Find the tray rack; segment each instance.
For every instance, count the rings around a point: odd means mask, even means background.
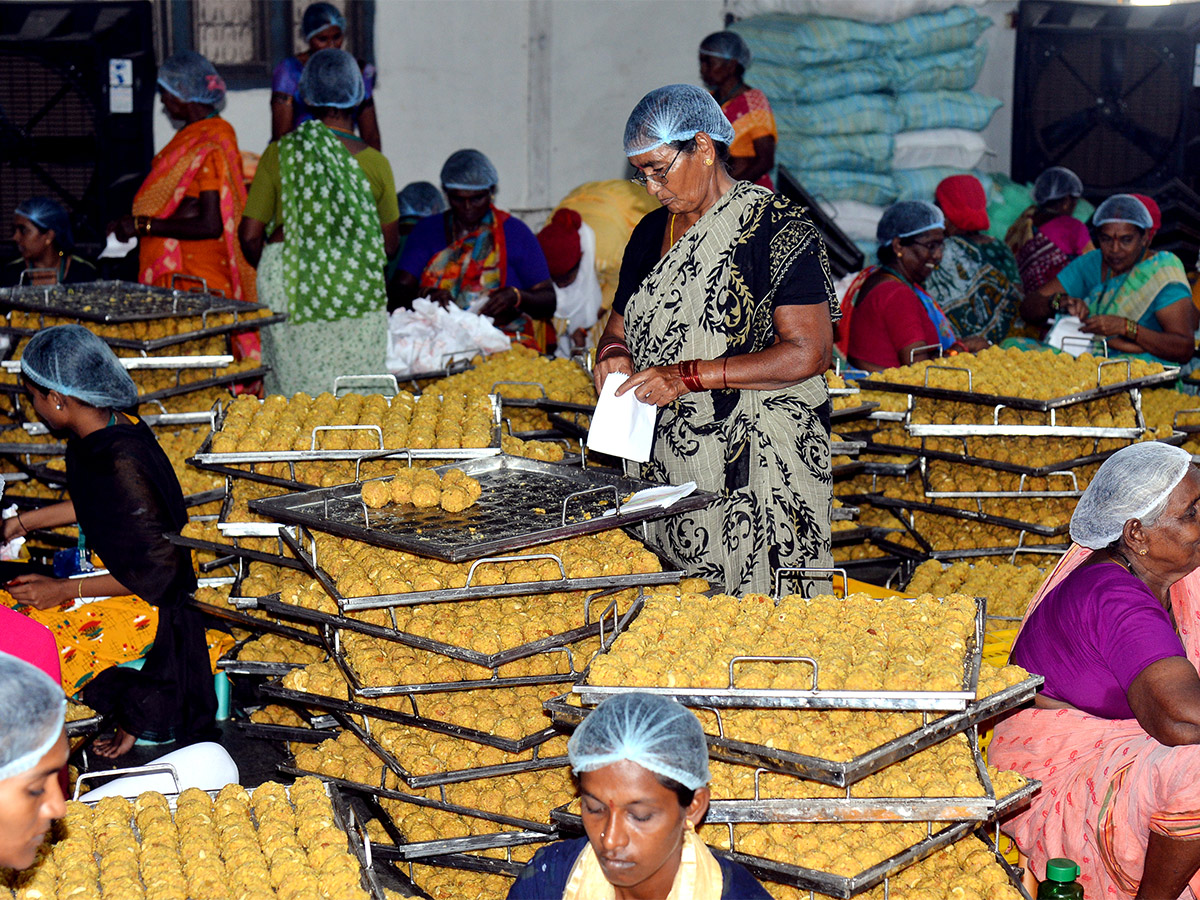
[[[334,822],[347,837],[347,850],[359,861],[361,883],[374,900],[385,900],[384,892],[375,875],[372,864],[371,842],[365,833],[365,828],[360,828],[353,810],[347,803],[337,787],[327,781],[322,781],[333,808]],[[172,764],[159,762],[137,767],[82,773],[77,780],[74,799],[80,800],[80,789],[85,781],[92,777],[103,777],[123,775],[168,774],[174,780],[176,788],[174,792],[164,794],[170,808],[174,813],[178,796],[182,791],[178,772]],[[100,800],[88,801],[85,797],[80,801],[94,806]],[[215,799],[219,791],[209,789],[208,794]],[[136,831],[136,821],[131,821],[131,827]],[[290,799],[290,787],[284,787]],[[246,789],[253,797],[254,789]]]
[[[0,291],[0,307],[96,323],[118,323],[198,316],[205,318],[211,314],[235,314],[255,310],[268,310],[266,306],[208,293],[150,286],[134,282],[109,280],[70,285],[22,286]],[[187,276],[178,276],[178,280],[197,282],[207,288],[203,280]],[[253,320],[247,320],[241,327],[252,327]]]
[[[974,701],[978,681],[985,630],[986,603],[976,597],[974,632],[964,655],[962,685],[960,689],[947,691],[850,691],[818,690],[819,660],[804,656],[775,657],[759,656],[735,656],[729,660],[729,684],[726,688],[597,686],[587,683],[591,665],[572,689],[586,705],[595,705],[616,694],[634,692],[651,693],[669,697],[686,706],[724,708],[799,709],[866,709],[896,711],[963,711]],[[809,689],[774,689],[756,690],[737,688],[735,666],[742,662],[808,663],[813,668],[812,685]],[[608,652],[612,643],[601,648],[600,653]],[[847,581],[843,571],[843,584]]]
[[[458,515],[439,510],[413,510],[402,515],[381,510],[369,510],[360,499],[361,487],[358,483],[251,501],[251,510],[280,522],[301,526],[449,562],[460,562],[699,509],[709,504],[716,495],[696,490],[667,509],[642,507],[630,514],[621,510],[621,496],[658,485],[643,480],[503,455],[467,461],[454,466],[480,481],[484,494],[476,504]]]
[[[711,710],[717,714],[719,735],[706,734],[711,758],[725,762],[749,766],[804,778],[836,787],[846,788],[896,762],[904,759],[1005,712],[1015,709],[1031,700],[1042,682],[1041,676],[1032,676],[1023,682],[969,704],[966,710],[938,716],[923,712],[921,726],[906,734],[895,737],[849,760],[824,759],[725,737],[719,710]],[[592,710],[568,703],[564,694],[547,701],[544,705],[553,723],[562,730],[574,729]]]
[[[201,465],[226,465],[256,463],[286,463],[310,461],[348,461],[391,458],[468,460],[494,456],[500,452],[500,424],[501,410],[499,398],[493,394],[489,396],[492,409],[492,435],[488,446],[480,448],[386,448],[382,428],[378,425],[324,425],[313,428],[310,435],[311,443],[310,450],[212,452],[212,440],[224,427],[224,412],[215,423],[213,433],[205,440],[189,462]],[[368,450],[318,450],[322,434],[337,431],[370,433],[378,442],[378,446]]]
[[[146,354],[184,343],[225,335],[240,331],[253,330],[281,323],[287,320],[287,313],[274,313],[270,315],[246,319],[241,318],[242,308],[218,311],[227,314],[231,312],[235,318],[235,322],[211,326],[152,339],[142,339],[97,335],[103,341],[111,347],[134,350]],[[32,337],[39,329],[4,325],[0,325],[0,334],[23,338]],[[241,304],[249,310],[263,308],[258,305]],[[0,321],[11,321],[11,312]]]
[[[299,559],[335,602],[343,614],[355,611],[442,602],[452,602],[558,592],[590,591],[607,592],[611,589],[640,589],[644,587],[677,583],[685,576],[681,570],[669,570],[652,573],[574,578],[566,577],[563,561],[555,554],[529,554],[513,556],[483,557],[473,561],[468,573],[468,586],[441,590],[378,595],[348,598],[341,594],[334,580],[319,564],[316,543],[311,531],[301,526],[295,529],[310,540],[308,551],[291,529],[280,529],[279,535],[286,548]],[[522,582],[499,585],[475,585],[471,583],[477,568],[485,564],[517,561],[521,562],[548,559],[557,563],[564,577],[553,581]],[[334,623],[355,627],[340,620]]]

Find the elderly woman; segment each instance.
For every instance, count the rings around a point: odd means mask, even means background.
[[[0,268],[0,286],[14,286],[22,283],[40,285],[61,283],[66,284],[94,281],[97,277],[95,265],[72,253],[73,239],[69,214],[60,204],[48,197],[33,197],[21,203],[15,210],[13,219],[14,227],[12,238],[21,256]]]
[[[1095,897],[1178,898],[1200,890],[1200,782],[1195,778],[1200,761],[1200,577],[1200,476],[1186,451],[1153,441],[1122,448],[1102,465],[1077,505],[1069,528],[1074,545],[1035,596],[1013,646],[1012,661],[1046,678],[1033,709],[1021,711],[996,726],[988,761],[1045,782],[1031,807],[1005,825],[1040,878],[1050,857],[1068,857],[1081,863],[1084,892]]]
[[[1193,336],[1197,323],[1197,311],[1191,300],[1191,289],[1182,263],[1172,252],[1150,252],[1147,233],[1154,227],[1152,217],[1142,202],[1130,194],[1117,194],[1105,200],[1092,216],[1099,248],[1076,259],[1037,292],[1027,296],[1020,310],[1026,322],[1042,322],[1060,313],[1076,316],[1083,322],[1082,331],[1108,339],[1109,349],[1169,364],[1186,363],[1193,356]]]
[[[64,728],[66,700],[60,687],[43,673],[28,663],[8,654],[0,653],[0,867],[22,870],[34,865],[39,848],[53,821],[66,815],[66,807],[58,775],[67,762],[69,748]]]
[[[202,277],[210,290],[251,302],[256,301],[254,274],[243,258],[235,237],[246,197],[240,153],[233,127],[216,113],[225,96],[225,83],[211,62],[196,52],[182,51],[162,62],[157,79],[164,110],[174,120],[185,124],[153,159],[150,172],[133,200],[132,213],[109,226],[122,239],[139,236],[139,280],[146,285],[170,286],[174,274]],[[257,341],[238,356],[258,354]]]
[[[269,392],[287,394],[304,391],[314,395],[330,389],[338,375],[377,374],[386,371],[385,263],[399,245],[397,197],[391,168],[385,157],[350,131],[352,112],[363,98],[363,80],[355,59],[340,49],[324,49],[313,55],[304,69],[299,88],[316,116],[267,147],[258,165],[238,235],[247,258],[258,267],[261,299],[275,311],[288,313],[288,322],[263,331],[263,360],[272,370],[265,379]]]
[[[308,47],[306,51],[286,58],[277,65],[273,73],[271,101],[272,141],[277,141],[300,125],[314,118],[315,113],[306,102],[300,89],[300,81],[304,67],[314,54],[325,49],[341,49],[345,38],[346,20],[342,13],[330,2],[317,2],[307,6],[302,15],[301,34]],[[351,132],[356,124],[363,142],[381,152],[381,138],[372,95],[375,78],[375,67],[358,62],[364,83],[363,97],[352,110]]]
[[[935,195],[937,205],[944,213],[946,224],[946,239],[940,264],[927,277],[923,287],[950,319],[956,333],[981,336],[994,343],[1006,337],[1023,298],[1016,260],[1004,242],[985,234],[989,225],[986,191],[975,176],[964,174],[947,177],[938,185]]]
[[[1090,236],[1085,225],[1072,215],[1083,192],[1082,182],[1071,170],[1055,166],[1043,171],[1035,181],[1032,192],[1034,202],[1006,231],[1005,242],[1015,255],[1025,294],[1031,294],[1039,290],[1073,259],[1093,249]]]
[[[4,542],[32,531],[77,523],[109,572],[75,580],[23,574],[5,586],[17,603],[55,612],[44,620],[61,639],[78,641],[86,655],[86,641],[152,644],[140,671],[127,668],[105,668],[83,687],[86,704],[116,720],[116,736],[94,744],[100,754],[113,757],[128,751],[137,736],[152,740],[198,739],[213,726],[216,704],[202,615],[184,603],[196,584],[189,551],[173,546],[165,535],[178,532],[188,520],[182,493],[171,463],[146,424],[122,411],[136,403],[137,388],[107,345],[81,325],[64,325],[41,330],[30,340],[21,357],[21,372],[26,392],[38,417],[53,431],[67,434],[66,477],[70,499],[4,519],[2,535]],[[101,614],[108,600],[99,601],[79,617],[55,608],[91,597],[118,598],[137,595],[142,606],[157,608],[157,628],[146,635],[128,620],[122,629],[104,627],[102,635],[87,634],[80,640],[80,622],[91,613]]]
[[[744,75],[752,60],[751,51],[740,35],[729,30],[708,35],[701,43],[699,51],[701,79],[720,105],[733,127],[735,135],[729,146],[729,171],[734,179],[751,181],[773,191],[773,184],[770,175],[775,163],[775,150],[778,137],[772,110],[764,93],[745,84]]]
[[[692,85],[670,85],[650,92],[635,107],[625,128],[624,149],[645,188],[662,204],[638,223],[626,247],[612,313],[598,344],[594,377],[598,392],[609,376],[622,377],[617,395],[634,392],[639,400],[660,407],[651,461],[642,467],[642,476],[663,483],[692,481],[720,497],[708,509],[675,516],[651,525],[657,543],[677,565],[730,593],[771,592],[775,570],[783,566],[830,566],[831,489],[828,394],[823,375],[831,361],[833,290],[824,246],[816,228],[798,207],[758,186],[732,179],[724,165],[734,131],[711,95]]]
[[[951,321],[922,286],[942,260],[945,243],[945,219],[941,210],[925,201],[902,201],[888,208],[877,225],[878,265],[866,268],[849,287],[841,308],[849,322],[843,321],[841,331],[845,337],[838,343],[853,366],[869,371],[879,371],[938,356],[941,352],[978,350],[988,345],[987,339],[973,336],[960,341]]]
[[[499,174],[489,159],[477,150],[462,149],[449,156],[441,171],[441,183],[450,208],[448,212],[423,219],[413,228],[400,259],[395,296],[399,305],[409,305],[416,296],[425,296],[446,306],[453,303],[492,318],[495,324],[521,343],[545,353],[554,343],[551,321],[557,301],[544,255],[534,234],[523,222],[493,205]]]
[[[538,851],[511,887],[507,900],[576,900],[605,897],[665,900],[668,896],[698,900],[769,900],[770,896],[739,863],[715,857],[695,832],[709,806],[708,750],[705,735],[694,714],[667,697],[627,692],[604,701],[579,726],[568,743],[569,762],[578,781],[586,838],[552,844]]]

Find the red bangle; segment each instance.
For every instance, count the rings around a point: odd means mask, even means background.
[[[699,360],[689,360],[678,364],[679,377],[690,392],[698,392],[704,390],[703,384],[699,375]]]
[[[728,356],[723,360],[722,371],[722,384],[723,388],[728,389],[727,374]]]
[[[632,355],[628,347],[625,343],[618,341],[611,341],[599,349],[597,353],[596,360],[598,362],[611,356],[620,355],[632,357]]]

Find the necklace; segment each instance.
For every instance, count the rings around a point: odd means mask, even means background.
[[[361,139],[357,134],[339,129],[331,126],[325,126],[336,134],[338,134],[356,141],[360,141]]]
[[[670,245],[673,245],[675,241],[674,232],[674,227],[676,215],[673,212],[670,217],[669,241]]]

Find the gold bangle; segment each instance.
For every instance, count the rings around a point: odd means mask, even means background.
[[[77,599],[82,600],[82,591],[84,579],[82,578],[77,579],[78,583]]]
[[[1125,332],[1126,338],[1132,342],[1136,342],[1138,331],[1138,323],[1131,319],[1126,319]]]
[[[516,299],[515,308],[520,310],[522,300],[521,293],[520,289],[513,287],[516,294]]]

